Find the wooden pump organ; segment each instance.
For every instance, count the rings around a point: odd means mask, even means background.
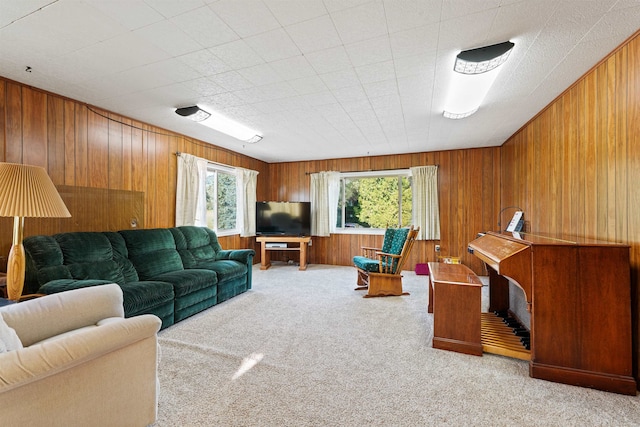
[[[631,395],[636,395],[636,383],[632,373],[632,332],[629,246],[563,236],[558,238],[527,233],[489,232],[468,243],[469,251],[486,263],[489,275],[489,312],[509,312],[509,281],[522,289],[530,316],[529,347],[530,351],[530,377]]]

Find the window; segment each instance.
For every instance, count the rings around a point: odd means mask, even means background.
[[[412,194],[410,172],[409,170],[368,172],[358,173],[342,173],[340,180],[340,191],[338,205],[337,228],[343,230],[363,228],[372,229],[384,229],[388,227],[401,227],[410,226],[412,222]]]
[[[231,168],[227,169],[217,165],[210,164],[207,169],[207,173],[205,186],[206,194],[206,221],[207,227],[213,230],[219,235],[224,235],[233,234],[238,232],[237,221],[237,193],[236,176]]]

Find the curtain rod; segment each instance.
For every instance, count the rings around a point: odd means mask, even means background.
[[[347,174],[348,173],[369,172],[375,172],[392,171],[408,169],[411,167],[407,167],[409,168],[393,169],[370,169],[364,170],[344,171],[339,171],[339,173],[343,173]],[[314,173],[319,173],[317,172],[305,172],[305,175],[310,175]],[[435,165],[427,165],[430,166],[434,166],[439,167],[438,163]]]
[[[237,169],[240,167],[234,166],[233,166],[216,162],[207,159],[203,159],[205,160],[210,164],[216,165],[227,168],[233,169]],[[172,154],[177,155],[178,157],[182,155],[182,153],[178,151]]]
[[[397,170],[408,169],[410,168],[403,168],[401,169],[369,169],[365,170],[345,171],[340,171],[340,173],[347,173],[368,172],[373,172],[392,171]],[[230,167],[234,167],[232,166],[223,164],[205,159],[207,162],[218,165],[223,166]],[[180,156],[181,156],[182,152],[176,151],[173,155]],[[305,172],[305,175],[310,175],[314,173],[319,173],[317,172]],[[434,166],[439,167],[439,163],[434,165],[428,165],[430,166]]]

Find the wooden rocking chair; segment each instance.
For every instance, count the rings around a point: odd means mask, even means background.
[[[382,248],[362,247],[363,255],[354,257],[353,261],[358,273],[356,290],[368,289],[368,293],[363,297],[391,296],[408,295],[402,288],[402,278],[401,274],[402,268],[410,252],[419,230],[411,226],[410,228],[392,229],[386,230]]]

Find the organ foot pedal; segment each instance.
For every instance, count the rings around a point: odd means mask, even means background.
[[[530,350],[530,340],[529,331],[525,328],[514,318],[505,313],[481,313],[481,339],[483,352],[505,356],[529,361],[531,359]]]

